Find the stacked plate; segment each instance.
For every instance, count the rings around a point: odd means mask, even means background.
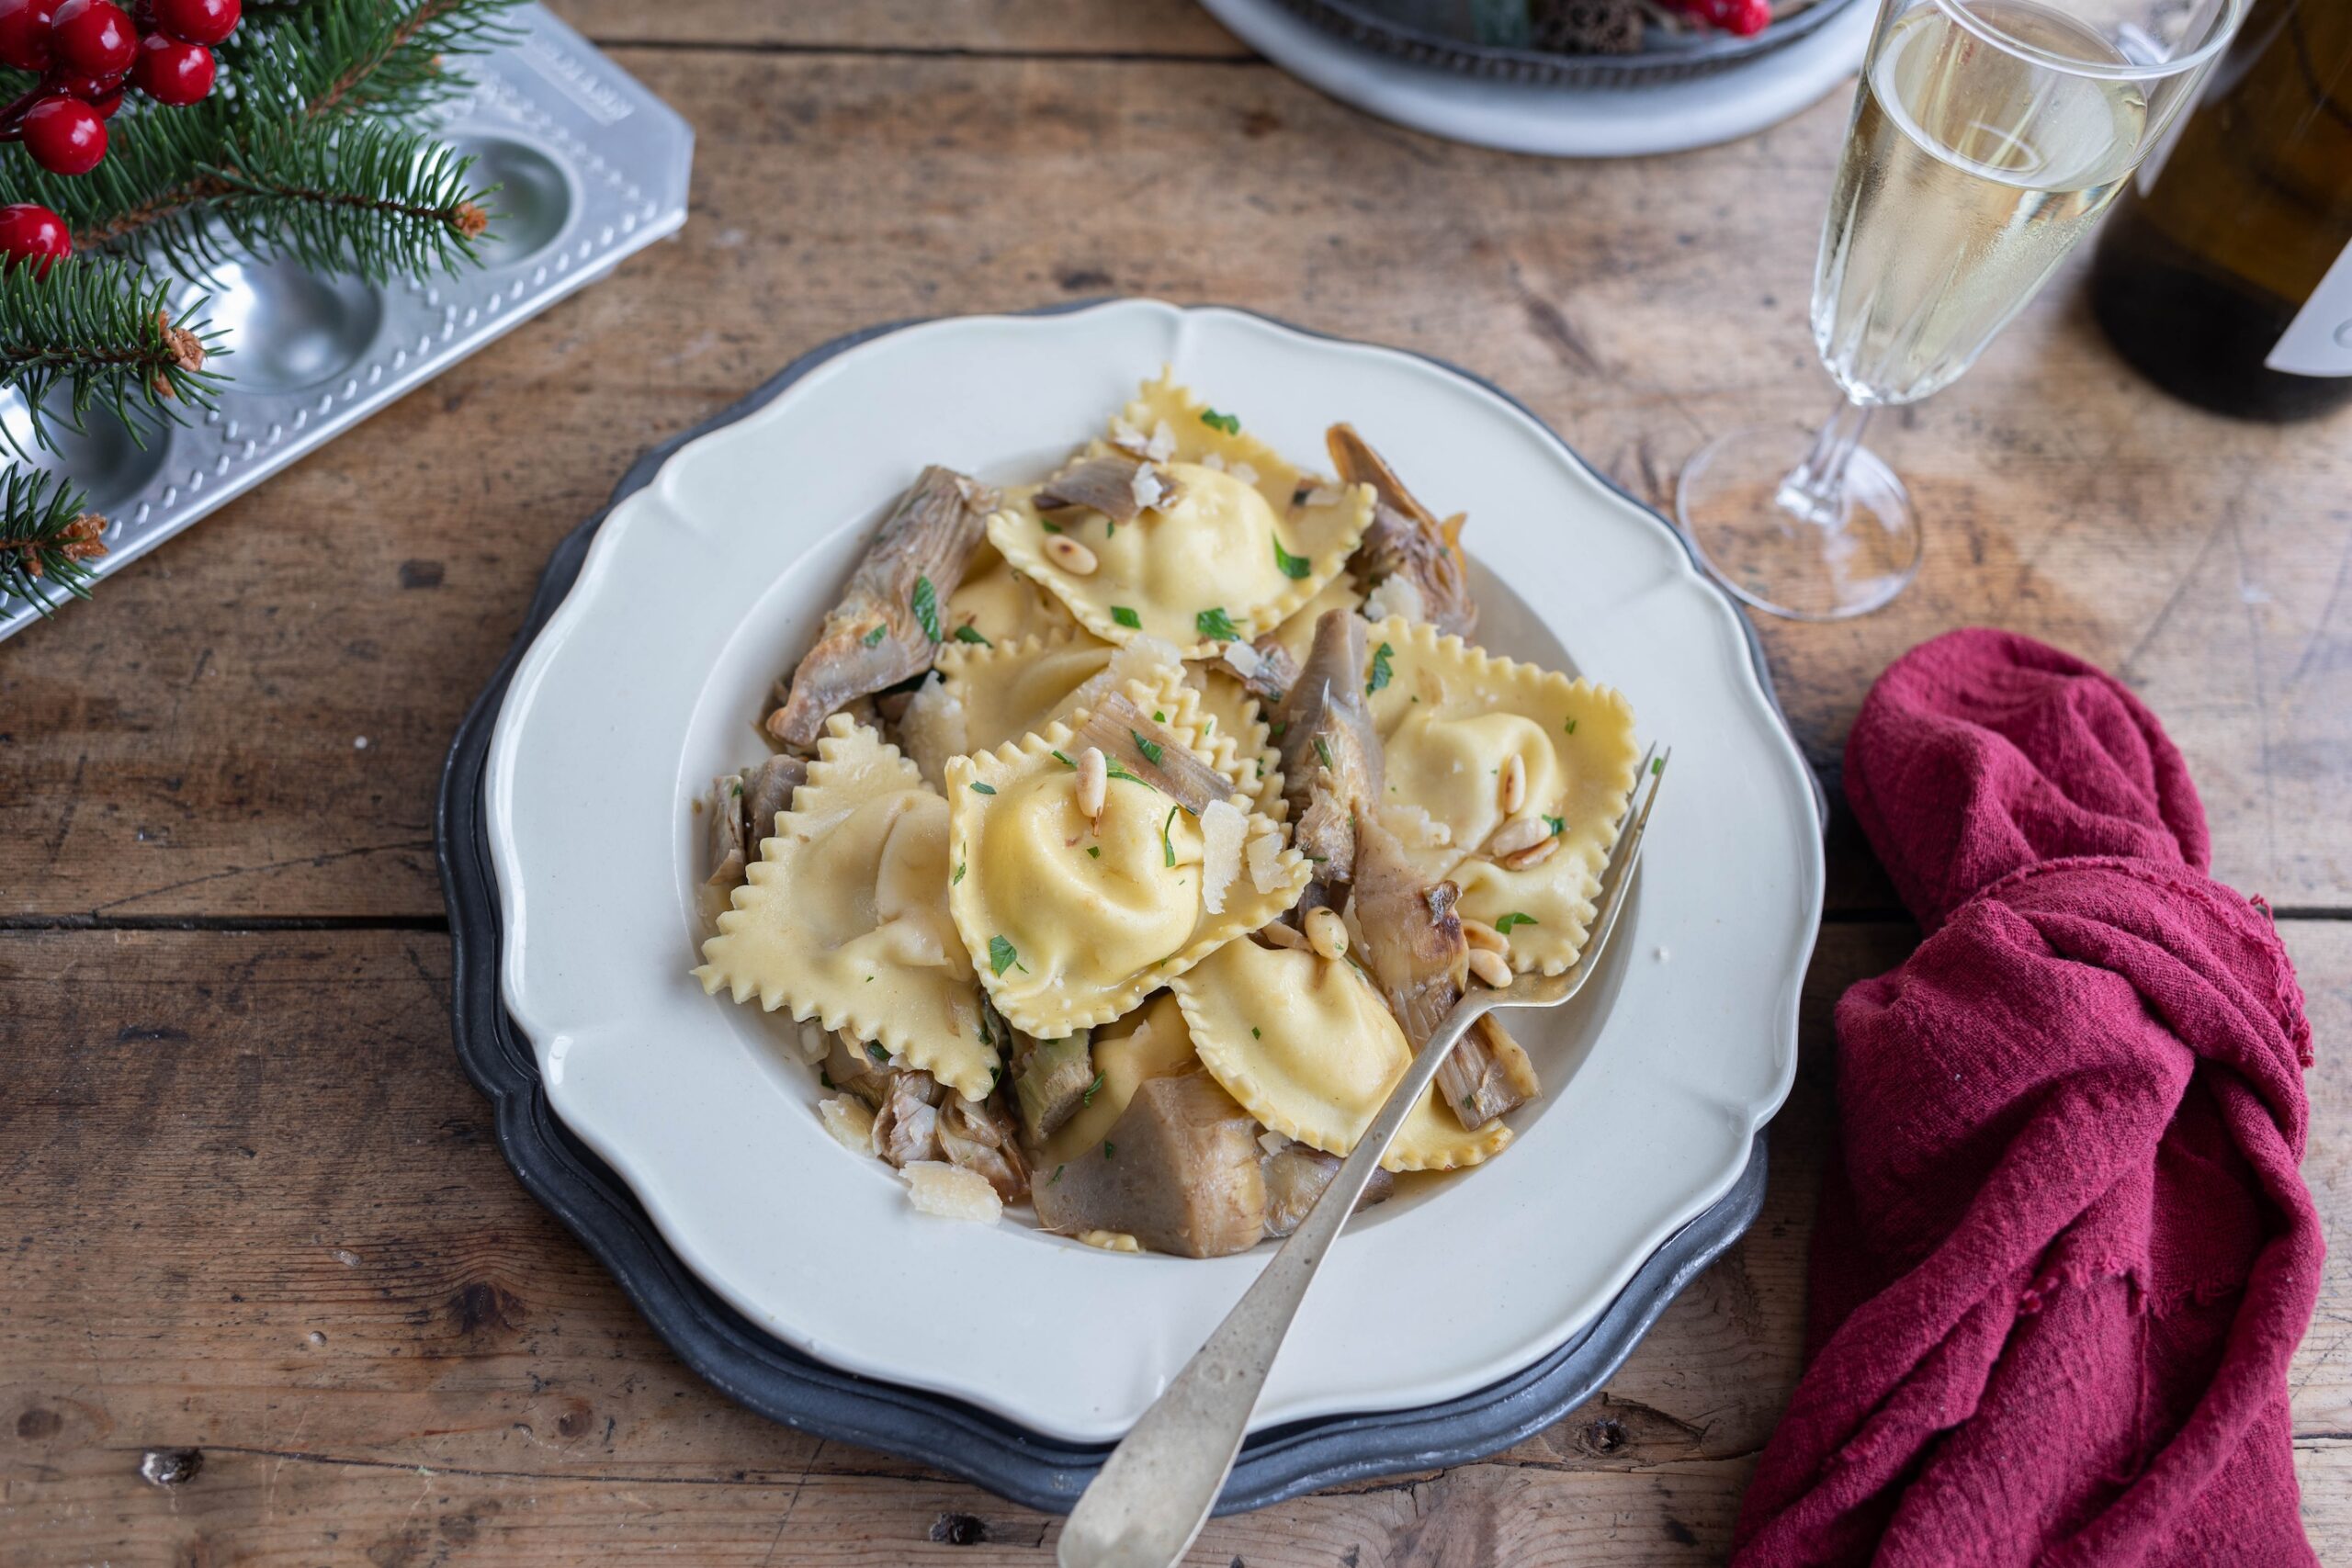
[[[1035,1506],[1066,1510],[1120,1436],[1248,1286],[1262,1253],[1205,1260],[1102,1253],[1015,1223],[980,1227],[917,1214],[887,1167],[847,1157],[819,1123],[817,1085],[762,1014],[707,997],[687,974],[700,931],[695,794],[755,742],[744,716],[810,636],[881,513],[923,464],[943,460],[995,482],[1042,470],[1162,363],[1207,396],[1246,400],[1251,427],[1285,451],[1315,452],[1325,423],[1349,418],[1425,493],[1469,512],[1483,643],[1607,681],[1631,695],[1645,732],[1676,744],[1679,774],[1601,980],[1572,1009],[1513,1021],[1547,1086],[1507,1156],[1360,1216],[1306,1305],[1221,1506],[1245,1508],[1340,1480],[1453,1463],[1497,1450],[1559,1417],[1600,1386],[1675,1292],[1749,1224],[1763,1192],[1764,1133],[1794,1073],[1796,1003],[1823,891],[1818,789],[1785,731],[1747,622],[1693,566],[1671,527],[1606,482],[1508,396],[1412,354],[1315,336],[1245,312],[1123,301],[1061,311],[885,327],[824,345],[702,428],[646,456],[552,559],[521,640],[461,729],[445,776],[437,833],[456,945],[456,1039],[518,1175],[606,1264],[679,1355],[729,1397],[789,1425],[931,1463]],[[1023,399],[973,399],[969,389],[1007,384]]]
[[[1682,151],[1749,135],[1817,101],[1858,68],[1876,8],[1871,0],[1816,0],[1783,14],[1753,38],[1648,28],[1634,53],[1571,55],[1463,37],[1421,19],[1419,14],[1464,7],[1399,0],[1201,0],[1204,8],[1268,60],[1332,96],[1378,116],[1442,137],[1507,150],[1560,156],[1620,156]]]

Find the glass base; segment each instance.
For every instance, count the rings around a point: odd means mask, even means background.
[[[1775,615],[1803,620],[1836,620],[1864,615],[1887,604],[1913,580],[1920,560],[1920,530],[1907,491],[1887,465],[1865,447],[1852,451],[1841,502],[1833,515],[1823,515],[1800,493],[1784,493],[1784,484],[1815,447],[1815,434],[1800,424],[1744,426],[1720,437],[1694,454],[1680,474],[1676,499],[1677,520],[1710,572],[1743,602]]]

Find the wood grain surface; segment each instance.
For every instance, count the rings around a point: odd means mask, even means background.
[[[1731,146],[1667,160],[1564,164],[1459,149],[1361,118],[1259,63],[1179,0],[808,0],[789,6],[558,5],[696,126],[695,210],[686,229],[103,584],[97,599],[0,647],[0,1565],[128,1564],[1045,1563],[1053,1522],[910,1465],[803,1438],[742,1415],[678,1367],[591,1259],[513,1182],[447,1038],[448,952],[431,849],[432,791],[458,718],[503,653],[548,551],[649,445],[694,423],[818,342],[873,321],[1130,292],[1245,304],[1312,326],[1436,353],[1502,384],[1636,493],[1665,502],[1679,461],[1712,433],[1760,415],[1810,420],[1828,403],[1803,310],[1843,101]],[[1929,519],[1926,570],[1892,610],[1842,628],[1761,625],[1782,699],[1826,777],[1869,680],[1913,641],[1969,621],[2029,630],[2119,670],[2186,749],[2213,822],[2218,874],[2276,903],[2319,1025],[2310,1178],[2335,1234],[2352,1200],[2352,416],[2282,431],[2210,419],[2134,379],[2089,326],[2070,273],[1953,389],[1872,433]],[[1195,1561],[1213,1566],[1721,1562],[1745,1476],[1797,1372],[1804,1249],[1827,1116],[1826,1010],[1845,984],[1898,962],[1914,935],[1849,822],[1832,829],[1833,912],[1808,987],[1804,1079],[1775,1130],[1773,1184],[1759,1224],[1684,1296],[1594,1404],[1493,1461],[1327,1494],[1213,1526]],[[2307,1522],[2324,1560],[2352,1559],[2352,1276],[2334,1262],[2295,1387]]]

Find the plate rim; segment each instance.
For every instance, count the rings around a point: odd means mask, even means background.
[[[532,605],[526,625],[491,683],[468,716],[457,746],[453,750],[445,779],[441,843],[446,881],[451,906],[453,934],[464,925],[469,937],[478,935],[484,924],[481,917],[487,913],[487,937],[494,955],[501,946],[502,924],[499,908],[494,905],[485,910],[462,911],[459,907],[460,884],[467,880],[457,828],[467,827],[474,837],[482,839],[482,858],[471,870],[480,880],[470,890],[479,894],[484,886],[496,888],[495,874],[487,858],[487,806],[478,789],[469,798],[459,792],[460,780],[469,773],[464,754],[469,742],[481,743],[495,725],[510,682],[526,661],[527,652],[550,617],[555,615],[568,593],[599,527],[619,503],[652,481],[668,460],[684,446],[712,431],[735,422],[764,406],[824,363],[858,345],[919,323],[912,320],[888,322],[835,339],[796,359],[776,376],[745,398],[689,430],[650,450],[625,475],[605,509],[579,526],[558,548]],[[511,1162],[531,1189],[560,1214],[605,1261],[631,1290],[633,1297],[639,1293],[624,1270],[599,1243],[575,1204],[559,1201],[560,1196],[541,1189],[552,1183],[534,1179],[534,1172],[525,1166],[548,1157],[549,1150],[536,1146],[549,1142],[545,1134],[557,1133],[556,1143],[571,1142],[573,1148],[563,1152],[575,1166],[583,1160],[612,1181],[619,1179],[579,1145],[575,1137],[554,1116],[547,1102],[544,1085],[538,1081],[536,1057],[526,1040],[520,1040],[521,1032],[506,1015],[503,998],[497,992],[497,964],[492,964],[489,1033],[503,1033],[507,1046],[520,1043],[523,1084],[509,1081],[513,1074],[503,1071],[495,1048],[498,1043],[474,1039],[474,1033],[483,1021],[479,1017],[472,1021],[476,1029],[469,1029],[467,1015],[468,991],[473,988],[463,976],[453,981],[453,1009],[461,1055],[467,1057],[469,1070],[500,1105],[501,1140]],[[1374,347],[1405,358],[1422,362],[1490,394],[1506,406],[1521,413],[1530,427],[1571,461],[1579,475],[1598,480],[1602,488],[1660,527],[1688,553],[1688,543],[1652,508],[1646,506],[1583,459],[1573,447],[1516,400],[1484,378],[1429,355],[1376,344],[1365,344],[1357,340],[1297,326],[1268,314],[1245,308],[1217,306],[1181,307],[1159,301],[1137,301],[1088,299],[1061,302],[1028,311],[988,313],[983,319],[1005,320],[1026,316],[1053,316],[1080,312],[1110,303],[1146,303],[1182,315],[1197,310],[1217,310],[1251,319],[1297,337],[1357,347]],[[1675,1249],[1686,1237],[1709,1229],[1700,1222],[1713,1216],[1714,1210],[1705,1211],[1671,1235],[1646,1261],[1637,1264],[1630,1283],[1603,1306],[1587,1328],[1546,1356],[1537,1358],[1535,1365],[1569,1360],[1590,1341],[1610,1337],[1600,1333],[1604,1326],[1613,1328],[1624,1319],[1620,1310],[1637,1291],[1646,1270]],[[1789,746],[1788,758],[1798,765],[1797,771],[1805,780],[1815,806],[1815,827],[1819,829],[1826,808],[1826,799],[1819,781],[1790,733],[1770,680],[1769,665],[1763,660],[1760,642],[1753,624],[1724,596],[1741,631],[1748,651],[1755,682],[1752,694],[1763,697],[1767,710],[1774,715],[1784,743]],[[1727,1211],[1724,1217],[1731,1222],[1720,1238],[1698,1236],[1701,1245],[1712,1239],[1713,1245],[1705,1249],[1709,1258],[1737,1234],[1753,1213],[1754,1201],[1746,1202],[1744,1214],[1728,1213],[1741,1206],[1732,1201],[1745,1186],[1747,1177],[1757,1176],[1760,1199],[1760,1168],[1755,1157],[1761,1150],[1760,1129],[1777,1108],[1781,1096],[1773,1096],[1769,1106],[1760,1106],[1747,1114],[1748,1131],[1755,1135],[1745,1167],[1732,1166],[1725,1181],[1732,1193],[1717,1200],[1713,1209]],[[1679,1288],[1679,1281],[1638,1317],[1609,1359],[1609,1369],[1623,1355],[1673,1291]],[[1355,1418],[1395,1426],[1399,1419],[1430,1411],[1443,1411],[1466,1402],[1476,1404],[1482,1390],[1469,1394],[1409,1412],[1387,1412],[1376,1416]],[[1319,1427],[1330,1423],[1351,1419],[1343,1415],[1317,1416],[1263,1432],[1260,1436],[1270,1440],[1303,1427]],[[796,1418],[790,1400],[754,1403],[754,1407],[797,1425],[809,1424]],[[506,1113],[519,1089],[527,1091],[521,1097],[531,1102],[531,1114],[526,1117],[511,1117]],[[689,1359],[712,1381],[739,1398],[744,1397],[724,1375],[716,1375],[690,1355]],[[789,1348],[767,1331],[750,1327],[743,1325],[760,1345],[775,1349]],[[674,1347],[684,1350],[669,1324],[662,1322],[641,1296],[639,1302]],[[866,1387],[896,1387],[888,1383],[826,1368],[832,1375]],[[950,1393],[922,1394],[923,1401],[941,1405],[967,1405]],[[683,1262],[661,1237],[654,1236],[655,1248],[673,1264],[683,1266]],[[1776,1037],[1793,1026],[1793,1020],[1776,1015],[1770,1026]],[[989,1423],[1007,1423],[1026,1433],[1014,1417],[989,1415],[973,1410]],[[548,1124],[537,1137],[526,1137],[522,1122],[543,1122]],[[850,1430],[842,1435],[859,1440],[880,1441],[880,1446],[893,1446],[889,1441]],[[474,757],[469,775],[478,781],[488,760],[481,756]],[[622,1190],[628,1207],[637,1209],[640,1221],[645,1217],[624,1184]],[[1818,841],[1815,838],[1816,856],[1814,864],[1814,894],[1818,897]],[[1080,1452],[1089,1446],[1080,1441],[1069,1445]],[[510,1052],[503,1066],[511,1068],[514,1064]],[[701,1290],[708,1291],[697,1278],[693,1283]],[[1300,1483],[1306,1485],[1319,1483],[1311,1478]],[[1790,1008],[1793,1007],[1793,987],[1790,991]],[[1723,591],[1710,581],[1708,586],[1719,593]],[[904,1389],[896,1389],[901,1395],[915,1392]],[[728,1315],[733,1316],[732,1311],[718,1303]],[[1555,1416],[1564,1405],[1550,1411]],[[463,948],[476,945],[470,942],[459,945]],[[1597,1376],[1606,1376],[1605,1368]],[[1531,1369],[1521,1368],[1521,1375]],[[1697,580],[1707,581],[1702,574]],[[918,1457],[935,1458],[926,1454]]]

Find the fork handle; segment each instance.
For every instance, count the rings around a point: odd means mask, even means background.
[[[1115,1449],[1069,1516],[1057,1548],[1059,1568],[1172,1568],[1208,1520],[1274,1359],[1310,1284],[1396,1135],[1462,1036],[1487,1007],[1459,1005],[1418,1055],[1309,1213],[1213,1334]]]

